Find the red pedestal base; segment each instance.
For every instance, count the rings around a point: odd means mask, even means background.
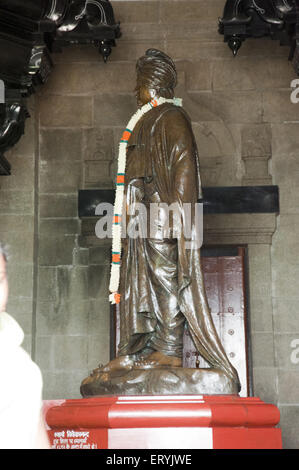
[[[233,395],[219,396],[207,396],[191,395],[183,396],[174,395],[170,396],[112,396],[72,400],[45,402],[46,420],[52,448],[75,449],[239,449],[282,449],[281,432],[276,426],[279,422],[279,410],[275,405],[267,404],[255,397],[245,398]]]

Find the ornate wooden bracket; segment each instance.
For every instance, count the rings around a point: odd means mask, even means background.
[[[17,143],[24,131],[25,121],[29,116],[26,106],[26,98],[35,92],[36,87],[45,83],[53,67],[51,56],[52,52],[60,52],[64,46],[71,44],[92,44],[97,47],[105,62],[110,55],[116,39],[121,36],[119,23],[115,22],[112,6],[108,0],[25,0],[1,0],[0,10],[0,84],[5,87],[5,95],[4,100],[0,101],[0,175],[10,174],[10,165],[3,155],[5,151]]]
[[[4,152],[16,144],[24,133],[25,120],[30,116],[25,105],[21,104],[21,100],[13,100],[9,99],[4,106],[3,112],[3,116],[1,116],[0,135],[0,175],[6,175],[10,174],[11,167],[8,161],[3,155]]]
[[[290,46],[289,60],[292,60],[296,72],[299,76],[299,4],[298,0],[227,0],[224,9],[222,18],[219,18],[219,33],[224,35],[224,40],[229,46],[235,56],[245,39],[251,37],[257,38],[269,36],[273,39],[280,40],[280,44]]]

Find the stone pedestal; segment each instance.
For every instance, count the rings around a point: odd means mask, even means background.
[[[171,395],[167,396],[109,396],[60,401],[56,405],[52,402],[46,413],[46,421],[49,428],[49,437],[53,448],[70,449],[262,449],[281,449],[281,431],[276,427],[279,422],[279,411],[275,405],[265,403],[256,397],[244,398],[234,395]]]

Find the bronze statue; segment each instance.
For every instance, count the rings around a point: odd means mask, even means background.
[[[200,247],[187,247],[183,229],[174,235],[174,226],[165,237],[159,218],[151,222],[154,227],[151,236],[133,238],[127,237],[123,243],[120,277],[120,340],[118,357],[106,365],[95,370],[91,376],[83,381],[80,392],[85,396],[104,392],[99,384],[105,383],[105,392],[109,394],[109,383],[112,392],[119,391],[114,385],[119,381],[125,384],[138,382],[140,391],[140,380],[148,384],[143,393],[166,393],[169,389],[164,383],[170,380],[166,372],[177,375],[180,381],[197,370],[182,369],[183,329],[187,327],[199,354],[210,364],[211,369],[201,369],[192,379],[193,383],[203,378],[202,374],[215,371],[227,380],[224,393],[236,392],[239,388],[238,373],[231,364],[221,344],[212,319],[206,296],[200,260]],[[189,117],[183,108],[172,101],[177,80],[176,68],[171,58],[157,49],[150,49],[136,62],[137,80],[136,93],[138,105],[142,106],[161,97],[167,100],[145,113],[137,123],[128,141],[125,177],[125,199],[127,204],[143,203],[149,210],[151,203],[165,203],[169,206],[175,202],[182,212],[184,203],[196,204],[201,197],[201,189],[197,148]],[[140,216],[135,214],[127,217],[129,223]],[[180,393],[181,387],[172,387],[173,393]],[[158,385],[162,373],[164,385]],[[126,384],[122,389],[126,395]],[[134,394],[134,387],[128,387]],[[192,231],[195,225],[192,218]],[[204,393],[208,392],[205,384]],[[188,392],[186,386],[183,391]]]

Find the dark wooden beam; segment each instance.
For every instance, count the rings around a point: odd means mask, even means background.
[[[240,187],[209,187],[203,188],[203,200],[199,201],[203,203],[203,210],[205,214],[243,213],[279,213],[279,193],[278,186],[242,186]],[[115,190],[111,189],[91,189],[89,190],[79,190],[78,197],[78,213],[80,218],[95,216],[95,210],[98,204],[103,203],[114,203]]]

